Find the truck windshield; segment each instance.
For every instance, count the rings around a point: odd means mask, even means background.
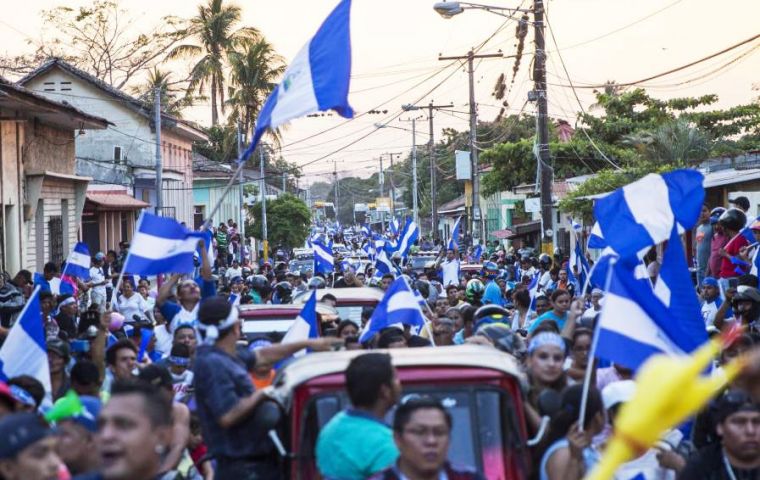
[[[405,388],[401,399],[424,395],[439,399],[449,411],[453,420],[453,430],[451,434],[448,458],[453,465],[475,468],[490,480],[507,479],[508,458],[517,452],[507,452],[520,443],[517,422],[513,417],[514,407],[509,395],[502,390],[487,387],[446,389],[409,386]],[[319,430],[338,412],[350,406],[347,396],[341,392],[321,395],[313,398],[308,406],[300,443],[301,447],[298,457],[299,478],[307,478],[314,470],[315,466],[314,450]],[[394,413],[393,409],[385,419],[387,424],[391,425]]]

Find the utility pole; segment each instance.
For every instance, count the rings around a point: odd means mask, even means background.
[[[240,204],[239,221],[240,242],[239,253],[240,262],[243,263],[244,257],[244,247],[246,243],[245,229],[246,211],[244,200],[244,181],[243,168],[240,169],[239,184],[239,200]],[[240,121],[238,119],[237,126],[237,149],[238,159],[241,155],[243,150],[243,135],[241,129]]]
[[[549,147],[547,94],[546,75],[546,60],[544,26],[544,0],[534,0],[534,32],[535,50],[533,74],[534,82],[534,93],[537,101],[538,119],[537,117],[538,155],[540,174],[540,194],[542,225],[542,243],[544,247],[543,251],[551,254],[553,235],[553,203],[552,198],[553,168],[550,164],[550,154]]]
[[[163,206],[162,169],[162,152],[161,129],[161,112],[160,108],[161,92],[161,88],[156,86],[155,91],[154,107],[155,113],[156,149],[155,153],[156,173],[156,182],[155,186],[156,190],[156,215],[163,216]]]
[[[480,203],[479,199],[480,195],[479,188],[480,181],[478,167],[477,130],[477,106],[475,98],[474,77],[474,60],[482,58],[500,58],[504,56],[501,52],[492,54],[475,54],[472,49],[465,56],[443,57],[439,57],[439,60],[462,60],[466,59],[468,64],[469,90],[469,104],[470,126],[469,138],[470,148],[470,158],[472,177],[472,204],[471,235],[474,237],[479,236],[481,241],[485,241],[485,225],[480,207]]]
[[[262,211],[262,244],[263,258],[266,263],[269,259],[268,254],[268,235],[266,209],[266,182],[264,174],[265,170],[265,154],[264,150],[265,146],[262,142],[259,146],[260,158],[260,187]]]
[[[339,222],[339,191],[337,171],[337,163],[338,162],[334,161],[334,171],[333,175],[334,181],[334,207],[336,219],[336,222]]]
[[[282,188],[283,194],[287,193],[287,171],[283,171],[282,182]]]
[[[395,218],[396,209],[395,206],[395,199],[396,197],[395,186],[393,178],[393,159],[394,155],[400,155],[404,152],[389,152],[385,153],[389,156],[390,162],[390,192],[391,208],[391,212],[392,218]]]
[[[415,223],[419,226],[418,201],[418,183],[417,160],[416,131],[416,121],[424,118],[424,116],[413,117],[413,118],[401,121],[412,123],[412,169],[413,185],[412,189],[413,217]],[[421,108],[408,105],[402,105],[402,109],[407,111],[412,110],[418,110]],[[431,232],[434,232],[435,228],[431,228]]]

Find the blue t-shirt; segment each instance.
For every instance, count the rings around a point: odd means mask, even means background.
[[[555,322],[560,330],[561,331],[567,319],[567,313],[560,317],[553,310],[549,310],[551,311],[546,312],[540,316],[532,323],[528,329],[529,334],[533,332],[540,323],[547,320],[551,320]]]
[[[160,312],[170,325],[175,316],[182,311],[182,306],[176,302],[166,301],[159,308]],[[216,295],[216,285],[213,280],[207,281],[201,277],[197,277],[195,280],[199,287],[201,292],[201,300]],[[193,322],[198,318],[193,318]]]

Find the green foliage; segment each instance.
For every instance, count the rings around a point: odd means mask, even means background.
[[[281,245],[292,248],[303,245],[309,233],[309,228],[311,220],[311,215],[309,209],[303,201],[293,195],[285,194],[274,200],[267,202],[267,222],[268,238],[271,245]],[[256,203],[252,207],[248,207],[250,216],[254,218],[253,222],[248,222],[246,226],[246,232],[250,232],[255,238],[262,239],[262,208],[261,203]]]

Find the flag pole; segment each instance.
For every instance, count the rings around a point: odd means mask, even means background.
[[[591,379],[595,361],[595,355],[599,338],[600,322],[597,320],[595,327],[587,365],[585,373],[581,400],[578,424],[580,431],[583,431]],[[609,290],[612,275],[617,258],[613,257],[610,261],[605,282],[604,291],[606,295]]]
[[[112,292],[112,297],[108,311],[113,311],[113,307],[120,287],[123,280],[124,274],[130,258],[132,249],[130,248],[128,252],[119,274],[116,284]],[[132,239],[135,235],[139,231],[144,215],[144,209],[140,215],[136,224]]]

